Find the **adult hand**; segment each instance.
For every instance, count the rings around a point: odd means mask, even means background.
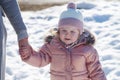
[[[31,57],[32,52],[32,48],[28,42],[28,38],[24,38],[26,39],[19,40],[18,44],[19,46],[19,52],[22,60],[26,60],[29,59],[30,55]]]

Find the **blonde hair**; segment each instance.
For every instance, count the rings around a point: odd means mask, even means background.
[[[58,36],[59,32],[57,28],[52,28],[48,31],[47,35],[46,35],[44,40],[46,41],[44,42],[50,43],[53,38],[56,37],[60,37]]]

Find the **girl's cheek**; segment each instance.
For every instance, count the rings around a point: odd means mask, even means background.
[[[67,34],[65,32],[61,32],[60,35],[63,36]]]
[[[76,34],[75,33],[71,33],[71,36],[76,36]]]
[[[61,32],[62,35],[66,35],[66,32],[62,31],[64,32]]]

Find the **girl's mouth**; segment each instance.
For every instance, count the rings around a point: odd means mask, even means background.
[[[65,38],[65,40],[71,40],[69,38]]]

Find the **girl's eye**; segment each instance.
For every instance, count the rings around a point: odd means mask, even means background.
[[[76,33],[73,31],[71,31],[71,33]]]
[[[66,30],[61,30],[61,32],[66,32]]]

